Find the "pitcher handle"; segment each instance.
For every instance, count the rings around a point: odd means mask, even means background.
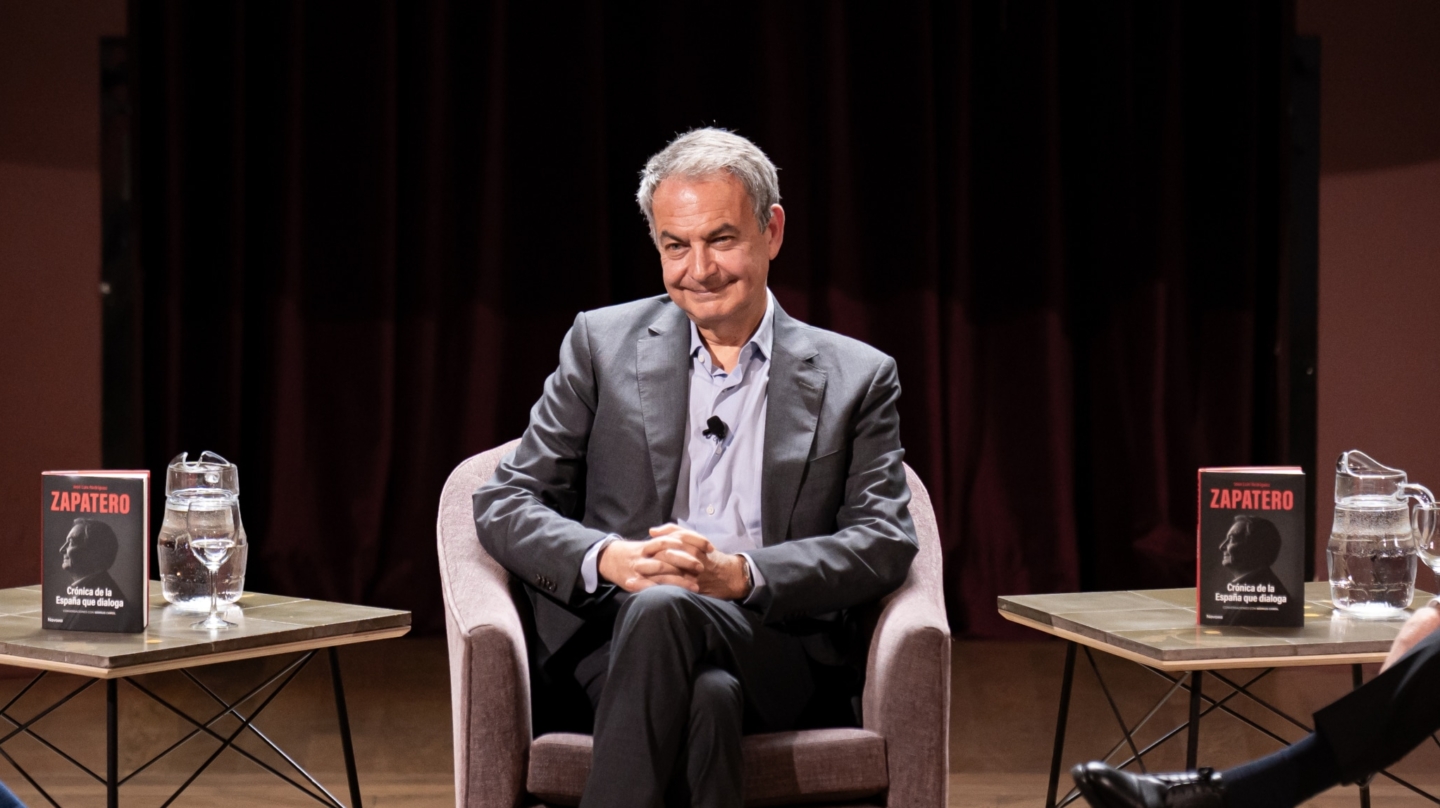
[[[1440,575],[1440,531],[1436,531],[1440,524],[1440,504],[1425,486],[1408,482],[1401,490],[1415,502],[1411,512],[1411,527],[1416,547],[1423,561],[1433,570]]]
[[[1438,504],[1435,497],[1428,488],[1417,483],[1407,483],[1402,487],[1402,492],[1410,498],[1415,500],[1417,507],[1423,507],[1434,508]]]

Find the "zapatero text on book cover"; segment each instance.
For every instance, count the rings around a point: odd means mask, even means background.
[[[1302,627],[1304,618],[1305,475],[1299,467],[1200,468],[1197,537],[1197,622],[1202,625]]]
[[[50,629],[130,633],[143,632],[148,624],[149,518],[149,473],[145,471],[77,471],[42,473],[42,628]]]

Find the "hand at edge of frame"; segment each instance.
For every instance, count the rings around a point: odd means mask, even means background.
[[[1419,609],[1406,621],[1392,645],[1389,653],[1381,668],[1382,672],[1390,667],[1410,650],[1413,646],[1440,627],[1440,609],[1428,605]]]

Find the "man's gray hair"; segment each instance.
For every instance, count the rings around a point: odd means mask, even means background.
[[[748,139],[722,128],[705,127],[692,130],[680,135],[648,160],[642,171],[637,200],[648,223],[652,237],[658,239],[653,209],[654,194],[661,181],[672,176],[699,179],[724,171],[738,179],[750,197],[756,221],[763,231],[771,219],[771,206],[779,203],[780,197],[777,169],[764,152]]]

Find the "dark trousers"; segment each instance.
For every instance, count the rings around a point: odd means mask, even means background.
[[[757,614],[735,603],[701,596],[673,586],[657,586],[617,598],[609,610],[591,617],[568,661],[561,655],[560,664],[570,668],[595,710],[592,768],[581,803],[582,808],[739,808],[743,803],[740,742],[742,731],[778,731],[793,728],[814,689],[808,660],[799,639],[763,625]]]
[[[1317,733],[1326,741],[1340,765],[1340,782],[1355,782],[1396,762],[1440,728],[1440,630],[1424,638],[1393,666],[1369,682],[1314,714]]]

